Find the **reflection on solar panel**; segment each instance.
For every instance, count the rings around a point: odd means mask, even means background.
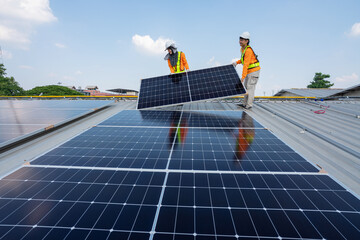
[[[235,111],[183,111],[185,112],[177,111],[168,111],[146,110],[137,111],[131,110],[125,110],[120,113],[113,116],[99,124],[99,126],[136,126],[159,127],[164,127],[177,126],[181,115],[182,121],[187,121],[187,127],[208,127],[231,128],[243,127],[254,128],[264,128],[261,124],[254,120],[247,114],[245,112]]]
[[[260,171],[305,172],[314,172],[318,170],[267,130],[263,129],[261,125],[253,120],[247,113],[235,111],[229,112],[224,111],[212,112],[150,111],[128,110],[116,115],[105,121],[97,127],[91,129],[35,160],[31,164],[47,165],[84,166],[151,169],[165,169],[171,152],[169,164],[169,169],[210,170]],[[251,144],[247,144],[246,139],[253,135],[257,137],[252,139]],[[138,127],[126,127],[129,125],[138,125]],[[179,126],[181,131],[176,131]],[[254,128],[255,124],[259,128]]]
[[[278,239],[359,239],[360,200],[328,176],[323,174],[275,136],[244,112],[236,111],[189,112],[141,111],[129,110],[118,114],[31,162],[30,166],[24,167],[0,180],[0,238],[7,239],[154,239],[201,239],[250,239],[255,238]]]
[[[222,66],[183,73],[143,79],[141,81],[140,91],[137,108],[141,109],[153,107],[166,106],[209,99],[235,96],[246,92],[233,65]]]
[[[95,101],[91,100],[81,101],[55,100],[26,100],[22,101],[16,100],[2,100],[0,103],[0,146],[8,144],[7,142],[14,139],[34,132],[38,130],[42,130],[48,126],[61,123],[90,112],[97,108],[103,107],[113,101]]]

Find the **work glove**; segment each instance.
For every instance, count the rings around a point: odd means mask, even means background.
[[[231,64],[235,67],[238,65],[236,64],[238,63],[234,62]]]

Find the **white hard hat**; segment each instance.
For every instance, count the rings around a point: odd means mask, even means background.
[[[176,48],[175,43],[174,41],[167,41],[165,45],[165,51],[170,47]]]
[[[250,33],[248,32],[243,32],[240,36],[240,38],[246,39],[250,40]]]

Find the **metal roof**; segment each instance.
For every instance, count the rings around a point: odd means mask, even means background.
[[[306,88],[300,89],[302,88],[297,89],[293,88],[294,89],[283,89],[274,95],[275,96],[281,96],[288,92],[288,93],[293,94],[296,96],[319,97],[317,98],[320,98],[325,97],[336,94],[344,90],[345,89],[328,89],[320,88],[322,89],[310,88]]]
[[[344,95],[344,94],[355,91],[360,91],[360,84],[359,84],[352,86],[341,91],[333,94],[328,97],[337,96]]]

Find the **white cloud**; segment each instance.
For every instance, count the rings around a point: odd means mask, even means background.
[[[66,80],[74,80],[74,77],[70,76],[63,76],[63,78],[61,79]]]
[[[140,51],[144,51],[147,53],[155,55],[159,55],[164,54],[165,44],[166,42],[170,40],[171,39],[167,39],[160,37],[156,40],[154,41],[149,35],[141,36],[137,34],[135,34],[132,38],[132,42]]]
[[[359,76],[355,73],[351,73],[353,74],[349,76],[345,76],[337,77],[335,78],[335,82],[340,83],[349,83],[356,82],[359,78]]]
[[[38,23],[42,23],[51,22],[57,20],[53,14],[50,8],[49,4],[49,0],[0,0],[0,6],[1,4],[0,12],[0,16],[4,16],[8,18],[19,20],[24,20]]]
[[[52,22],[57,20],[53,14],[50,8],[49,4],[49,0],[0,0],[0,41],[8,42],[16,45],[26,49],[30,42],[30,37],[33,32],[35,32],[34,28],[40,24]]]
[[[66,46],[64,44],[58,43],[53,44],[58,48],[66,48]]]
[[[52,72],[50,73],[46,76],[52,78],[57,77],[57,74],[56,74]]]
[[[216,61],[214,55],[212,58],[211,57],[207,63],[209,65],[213,67],[219,66],[222,65],[220,62]]]
[[[33,69],[33,67],[26,65],[20,65],[19,68],[24,69],[30,69],[28,70]]]
[[[0,53],[1,57],[3,57],[5,59],[12,59],[12,53],[8,51],[4,50],[1,50]]]
[[[349,35],[352,36],[360,36],[360,22],[356,23],[352,26],[352,27]]]
[[[12,42],[22,44],[26,44],[30,42],[30,41],[28,38],[27,34],[24,33],[17,30],[17,29],[6,27],[8,26],[0,25],[0,40],[8,42]]]

